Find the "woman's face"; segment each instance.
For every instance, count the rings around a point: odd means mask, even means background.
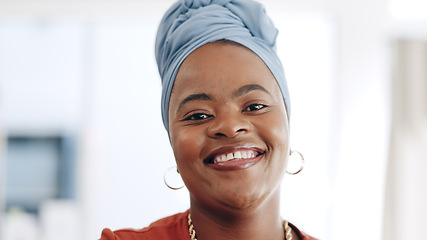
[[[286,166],[289,153],[289,133],[287,115],[281,93],[274,77],[261,59],[251,51],[241,46],[221,43],[211,43],[201,47],[190,54],[182,64],[176,77],[170,100],[169,116],[170,138],[179,171],[189,191],[192,202],[212,207],[230,207],[234,209],[244,209],[261,202],[274,192],[278,191]]]

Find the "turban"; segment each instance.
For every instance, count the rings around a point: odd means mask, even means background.
[[[266,14],[264,7],[260,4],[251,0],[181,0],[173,5],[165,14],[160,23],[156,37],[155,48],[156,59],[162,82],[162,91],[161,102],[163,123],[167,131],[169,131],[168,118],[169,101],[174,81],[179,68],[186,57],[198,48],[208,43],[220,40],[229,40],[242,45],[253,51],[267,66],[275,78],[282,93],[289,119],[290,113],[290,103],[288,90],[282,65],[276,53],[276,39],[278,32],[270,19]]]

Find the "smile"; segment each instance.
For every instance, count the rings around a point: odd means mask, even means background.
[[[205,164],[212,168],[216,170],[227,171],[240,170],[248,168],[253,166],[257,164],[262,158],[265,152],[258,149],[251,149],[244,148],[242,149],[229,150],[223,149],[219,149],[216,154],[212,154],[209,158],[205,160]]]
[[[237,151],[233,153],[229,153],[220,155],[214,158],[214,163],[226,162],[227,161],[244,159],[253,158],[260,154],[259,153],[255,151],[251,150],[240,150],[242,151]]]

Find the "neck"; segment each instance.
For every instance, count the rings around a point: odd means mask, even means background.
[[[221,206],[214,209],[200,205],[193,199],[191,199],[191,207],[190,209],[194,227],[196,230],[198,240],[215,240],[220,239],[229,240],[234,239],[257,240],[261,239],[284,240],[284,232],[280,212],[280,193],[278,190],[262,202],[258,202],[244,209],[236,209],[225,206]]]

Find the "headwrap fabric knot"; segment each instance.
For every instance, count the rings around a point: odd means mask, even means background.
[[[229,40],[240,44],[251,50],[261,58],[274,76],[281,90],[285,103],[289,118],[290,112],[289,95],[282,65],[275,51],[276,47],[276,39],[278,32],[270,19],[266,14],[264,7],[260,4],[251,0],[182,0],[177,2],[167,11],[160,24],[157,34],[155,46],[155,51],[158,67],[162,82],[162,97],[161,101],[163,122],[167,131],[169,131],[168,117],[169,101],[174,81],[179,68],[187,56],[198,48],[208,43],[220,40]]]
[[[182,0],[181,2],[182,6],[182,10],[187,10],[191,8],[193,9],[197,9],[201,7],[208,6],[214,4],[221,6],[224,6],[232,0],[201,0],[197,1],[191,0]]]

